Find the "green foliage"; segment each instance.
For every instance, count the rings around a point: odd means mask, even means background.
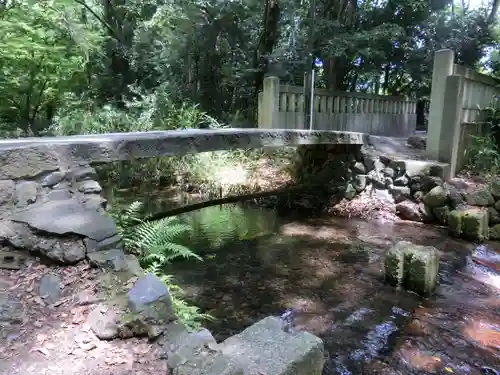
[[[471,148],[468,150],[469,158],[468,169],[469,169],[475,172],[481,172],[495,174],[500,170],[500,152],[495,140],[493,137],[488,136],[486,137],[473,137]]]
[[[137,254],[142,266],[149,272],[155,273],[166,283],[172,295],[174,309],[179,319],[189,327],[198,328],[202,320],[212,318],[208,315],[200,313],[197,307],[189,305],[182,297],[182,289],[172,282],[172,276],[164,274],[164,267],[174,260],[179,258],[188,259],[192,258],[202,261],[201,257],[188,248],[176,242],[180,235],[190,230],[189,226],[181,223],[175,218],[171,217],[151,222],[146,221],[142,203],[135,201],[124,212],[112,212],[120,232],[123,237],[126,249],[130,252]]]

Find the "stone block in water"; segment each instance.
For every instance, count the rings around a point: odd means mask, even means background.
[[[449,213],[448,218],[448,223],[449,231],[453,236],[460,237],[473,241],[483,241],[489,238],[488,217],[488,212],[486,209],[476,208],[470,208],[466,210],[454,210]]]
[[[433,247],[416,245],[406,241],[400,241],[387,252],[385,260],[385,274],[386,280],[390,285],[397,286],[402,286],[409,290],[424,296],[430,295],[435,289],[437,285],[439,262],[439,251]]]
[[[324,346],[322,340],[308,332],[287,332],[286,327],[287,323],[276,317],[267,317],[249,327],[242,332],[227,339],[220,345],[223,354],[238,360],[247,371],[246,373],[255,374],[264,373],[268,375],[321,375],[324,363]]]

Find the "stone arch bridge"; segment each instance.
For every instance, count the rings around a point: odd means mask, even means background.
[[[219,150],[290,146],[298,146],[299,174],[314,174],[318,169],[310,168],[304,160],[305,150],[309,155],[316,150],[324,166],[325,157],[329,160],[348,160],[350,155],[359,153],[362,145],[368,141],[368,135],[360,133],[331,131],[235,129],[234,129],[216,130],[191,130],[156,132],[121,133],[83,136],[14,139],[0,141],[0,245],[23,249],[43,255],[55,261],[68,264],[75,263],[86,258],[102,266],[111,260],[113,269],[119,268],[128,261],[108,252],[120,251],[120,240],[114,220],[105,214],[105,199],[101,197],[101,187],[96,180],[96,173],[91,164],[133,159],[196,153]]]

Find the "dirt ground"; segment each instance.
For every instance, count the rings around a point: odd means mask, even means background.
[[[120,375],[167,374],[166,360],[161,359],[160,346],[149,343],[147,339],[137,339],[106,341],[99,340],[86,324],[86,315],[99,300],[95,295],[96,285],[100,271],[90,268],[88,264],[84,263],[71,267],[49,267],[32,258],[21,270],[0,270],[0,374],[47,375]],[[40,279],[49,272],[60,277],[61,297],[57,302],[49,304],[39,293]]]

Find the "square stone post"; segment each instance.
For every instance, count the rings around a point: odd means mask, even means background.
[[[462,120],[464,89],[464,77],[460,75],[450,75],[446,77],[444,88],[443,112],[441,123],[441,132],[439,138],[439,155],[438,160],[442,162],[449,163],[450,167],[443,177],[446,179],[453,178],[456,172]]]
[[[280,128],[279,119],[279,87],[280,85],[279,78],[270,76],[264,78],[263,85],[262,100],[259,99],[259,128],[270,129],[276,129]]]
[[[436,51],[434,57],[431,92],[429,115],[428,124],[427,135],[426,156],[431,159],[437,160],[439,158],[440,138],[442,131],[442,126],[445,95],[445,86],[447,77],[453,74],[454,62],[454,51],[447,49]]]

